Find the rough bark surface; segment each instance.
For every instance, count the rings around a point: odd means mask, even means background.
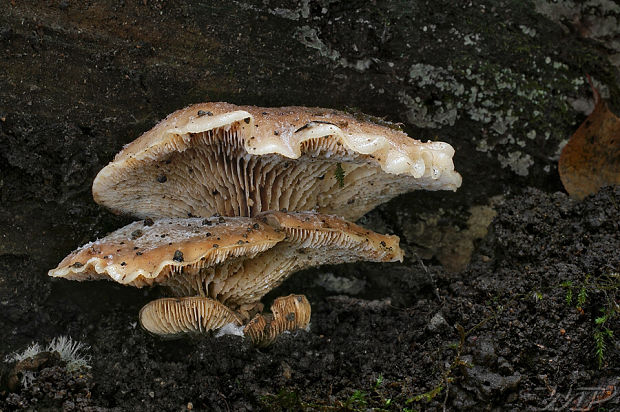
[[[598,369],[593,352],[593,320],[602,306],[592,300],[584,318],[563,302],[562,280],[586,285],[586,275],[605,276],[618,271],[618,193],[610,190],[579,205],[560,195],[527,190],[499,210],[490,235],[486,230],[500,196],[533,186],[548,192],[561,190],[556,165],[560,149],[593,106],[585,77],[588,73],[614,108],[620,96],[615,49],[613,29],[596,31],[597,20],[588,18],[587,32],[549,1],[334,1],[330,0],[202,2],[182,1],[4,1],[0,3],[0,325],[0,355],[21,350],[33,340],[44,343],[59,335],[70,335],[91,345],[92,367],[87,382],[62,375],[58,366],[40,372],[40,385],[0,397],[0,408],[46,406],[175,409],[188,405],[213,409],[297,406],[346,404],[361,408],[354,390],[365,392],[367,404],[382,408],[389,397],[396,409],[417,404],[408,399],[443,386],[432,398],[435,408],[446,404],[461,408],[470,405],[544,407],[549,400],[549,388],[617,384],[618,343],[607,342],[607,369]],[[172,111],[193,103],[218,100],[239,104],[320,106],[359,111],[402,123],[413,138],[446,140],[456,148],[455,165],[464,177],[463,187],[456,193],[410,193],[382,206],[361,220],[371,229],[399,234],[409,258],[401,265],[355,265],[311,271],[295,277],[272,296],[308,292],[314,316],[310,333],[286,339],[263,353],[233,337],[170,344],[146,335],[134,326],[138,308],[158,294],[98,282],[79,284],[50,280],[45,274],[70,251],[132,220],[112,215],[92,202],[90,186],[95,175],[120,149]],[[454,358],[459,339],[454,324],[469,330],[496,310],[493,298],[509,309],[467,336],[462,355],[479,369],[456,365],[452,383],[446,390],[443,370]],[[585,14],[618,18],[614,2],[600,1]],[[507,298],[509,284],[524,295],[542,290],[542,303]],[[572,374],[560,372],[547,360],[555,357]],[[595,248],[585,245],[579,236],[602,239]],[[578,263],[567,262],[566,247],[576,249]],[[470,268],[464,269],[473,249],[479,249]],[[575,328],[570,340],[556,334]],[[332,296],[345,293],[374,301]],[[591,295],[603,299],[605,292],[592,289]],[[535,339],[542,327],[546,331],[542,342]],[[384,378],[381,388],[374,386],[380,374]],[[495,252],[479,251],[480,242]]]

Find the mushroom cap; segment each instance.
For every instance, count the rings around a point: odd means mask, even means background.
[[[109,279],[124,284],[140,287],[162,282],[175,273],[186,271],[194,273],[204,267],[214,266],[231,258],[243,256],[253,256],[272,247],[284,238],[284,234],[267,225],[250,218],[233,218],[213,217],[211,218],[190,218],[182,219],[174,218],[140,221],[132,223],[94,242],[88,243],[66,257],[56,268],[49,271],[50,276],[76,280]]]
[[[288,295],[290,296],[276,298],[271,307],[272,315],[266,315],[258,314],[244,327],[244,335],[248,336],[256,345],[265,346],[271,344],[280,335],[286,331],[292,331],[300,329],[307,329],[309,325],[311,316],[311,306],[307,299],[304,295]]]
[[[342,112],[327,109],[299,107],[265,108],[224,103],[202,103],[175,112],[123,149],[97,176],[93,184],[93,194],[95,201],[117,212],[143,217],[168,217],[209,216],[215,213],[232,216],[252,216],[266,210],[315,210],[355,220],[375,206],[403,192],[419,189],[434,190],[455,190],[461,185],[461,177],[454,169],[452,158],[454,151],[449,144],[441,142],[422,142],[412,139],[401,131]]]
[[[339,218],[311,212],[288,213],[272,211],[263,213],[254,218],[241,217],[223,218],[175,218],[135,222],[110,234],[104,238],[83,246],[66,257],[49,275],[75,280],[108,279],[124,284],[140,287],[157,283],[167,286],[175,296],[203,296],[215,299],[232,308],[250,307],[294,272],[312,266],[367,260],[374,261],[394,261],[403,259],[397,236],[381,235]]]
[[[310,211],[289,213],[278,211],[269,211],[258,214],[257,219],[275,228],[284,231],[286,236],[284,242],[288,243],[298,250],[303,248],[314,249],[329,249],[328,252],[339,248],[344,252],[353,251],[365,260],[386,262],[403,260],[403,253],[399,246],[399,237],[394,235],[382,235],[333,215],[326,215]],[[323,259],[327,259],[326,255]]]
[[[242,324],[241,319],[231,310],[222,304],[212,299],[201,297],[184,297],[182,298],[168,298],[158,299],[147,304],[140,310],[139,319],[142,326],[151,333],[168,337],[190,333],[203,333],[221,328],[226,325],[231,323],[238,326]]]
[[[281,242],[251,258],[233,259],[208,270],[203,270],[198,274],[182,272],[168,279],[164,284],[170,287],[175,295],[201,295],[213,298],[233,308],[237,308],[257,302],[268,292],[279,285],[293,273],[306,268],[326,264],[337,264],[362,260],[380,262],[403,260],[403,253],[399,246],[399,237],[379,234],[337,217],[310,212],[296,212],[290,213],[270,211],[258,215],[255,219],[266,226],[270,226],[286,236]]]

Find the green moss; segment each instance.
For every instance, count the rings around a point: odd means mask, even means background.
[[[286,389],[282,389],[275,395],[265,395],[259,398],[262,407],[269,411],[273,411],[304,410],[308,405],[302,402],[296,391]]]
[[[607,346],[607,341],[613,339],[613,332],[609,326],[620,314],[620,308],[617,303],[618,295],[620,292],[620,274],[616,273],[611,273],[598,277],[593,277],[587,274],[583,282],[579,283],[568,280],[561,283],[560,286],[566,290],[565,301],[567,305],[572,305],[573,301],[573,290],[578,290],[575,307],[579,311],[583,313],[584,309],[589,305],[594,307],[601,315],[596,317],[594,321],[593,330],[594,351],[596,360],[600,369],[604,366]],[[601,293],[604,299],[592,299],[588,302],[588,296],[595,295],[601,296]],[[599,302],[603,302],[601,306]]]
[[[343,168],[342,167],[341,163],[337,163],[337,165],[334,173],[334,177],[337,181],[338,183],[340,188],[344,188],[344,181],[345,173]]]

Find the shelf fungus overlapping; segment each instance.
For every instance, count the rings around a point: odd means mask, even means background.
[[[398,129],[362,117],[328,109],[298,107],[264,108],[252,106],[237,106],[226,103],[202,103],[177,111],[123,149],[97,176],[93,185],[93,196],[97,202],[117,212],[144,218],[210,216],[216,213],[226,216],[253,216],[266,210],[315,211],[355,220],[376,206],[402,193],[418,189],[433,190],[455,190],[461,185],[461,177],[454,169],[452,158],[455,150],[447,143],[414,140]]]
[[[220,329],[228,325],[257,344],[270,345],[282,332],[308,328],[311,314],[309,301],[302,294],[277,298],[266,315],[260,299],[296,271],[313,266],[359,261],[389,262],[403,259],[398,237],[378,234],[345,220],[355,220],[374,207],[402,193],[414,190],[456,190],[462,182],[452,163],[453,148],[445,142],[422,142],[412,139],[393,125],[373,118],[326,109],[298,107],[266,108],[218,103],[202,103],[175,112],[126,147],[96,177],[92,187],[94,200],[116,212],[143,218],[77,250],[49,272],[50,276],[76,280],[106,279],[137,287],[162,285],[172,297],[149,302],[140,312],[140,324],[153,334],[171,337]]]
[[[180,299],[162,299],[149,303],[141,312],[140,319],[144,328],[156,334],[173,335],[218,329],[227,323],[241,324],[261,309],[260,299],[294,272],[313,266],[365,260],[382,262],[402,260],[402,253],[396,236],[382,235],[336,217],[309,212],[288,213],[270,210],[254,217],[168,218],[135,222],[124,227],[95,242],[88,243],[65,258],[56,269],[50,271],[50,276],[76,280],[109,279],[120,283],[140,287],[159,283]],[[256,342],[272,342],[282,331],[307,327],[310,315],[309,305],[304,298],[284,304],[277,300],[272,307],[272,315],[262,318],[267,324],[261,334],[251,327],[249,337]]]

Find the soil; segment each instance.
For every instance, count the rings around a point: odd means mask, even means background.
[[[328,267],[296,274],[268,297],[304,291],[313,305],[311,330],[284,335],[270,347],[260,350],[238,336],[205,337],[166,341],[149,335],[136,324],[136,311],[158,292],[117,287],[106,282],[78,284],[32,276],[29,260],[11,256],[2,258],[3,315],[0,328],[11,333],[0,348],[3,353],[20,349],[17,343],[58,333],[68,334],[90,346],[91,368],[87,373],[66,373],[56,366],[41,370],[33,385],[0,398],[0,409],[35,408],[149,410],[292,410],[384,408],[388,410],[440,408],[513,409],[587,407],[595,398],[608,410],[618,406],[619,349],[617,338],[607,337],[600,365],[596,353],[596,319],[618,301],[620,188],[607,188],[579,203],[562,194],[528,189],[503,201],[485,239],[479,244],[468,269],[454,275],[437,266],[407,259],[403,264],[362,264]],[[329,271],[335,278],[358,279],[366,286],[354,296],[331,292],[316,280]],[[602,324],[617,336],[620,332],[616,318]],[[59,300],[57,288],[71,288],[72,298]],[[580,388],[600,388],[588,392]]]
[[[620,262],[620,188],[608,188],[578,203],[563,193],[556,166],[560,145],[576,130],[592,100],[583,74],[590,74],[616,110],[620,96],[620,75],[608,59],[610,50],[587,36],[592,31],[577,19],[562,19],[558,26],[522,0],[461,2],[412,0],[408,3],[319,0],[292,2],[263,0],[227,2],[158,1],[10,1],[0,4],[0,288],[0,410],[368,410],[432,410],[617,409],[620,396],[618,297]],[[136,322],[140,307],[161,295],[159,289],[139,290],[104,282],[72,282],[49,278],[46,273],[72,250],[130,222],[132,218],[116,216],[93,203],[90,187],[95,174],[124,146],[174,110],[206,100],[273,106],[298,104],[361,111],[403,124],[407,133],[423,140],[441,138],[456,147],[455,163],[465,182],[456,193],[409,193],[379,207],[359,222],[379,232],[399,234],[407,259],[401,264],[356,264],[319,268],[295,274],[263,302],[291,293],[306,293],[313,310],[310,330],[285,335],[269,348],[256,348],[238,336],[207,336],[168,341],[146,334]],[[69,373],[66,362],[37,363],[32,385],[8,389],[11,373],[27,367],[4,359],[36,342],[44,346],[60,335],[87,344],[90,368]],[[608,19],[618,14],[602,8],[585,8]]]

